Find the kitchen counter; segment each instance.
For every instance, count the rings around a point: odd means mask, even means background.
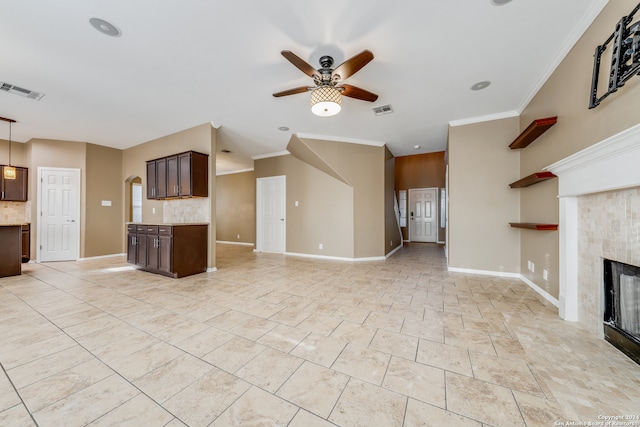
[[[126,222],[125,225],[138,225],[165,226],[177,226],[198,225],[208,225],[210,224],[206,222],[192,223],[161,223],[145,222],[141,223],[131,222]]]
[[[14,276],[21,274],[22,253],[22,228],[23,224],[0,224],[0,277]]]

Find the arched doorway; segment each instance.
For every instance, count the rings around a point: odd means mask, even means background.
[[[131,176],[125,180],[125,217],[127,222],[142,222],[142,201],[143,197],[142,186],[142,181],[140,177],[136,176]]]

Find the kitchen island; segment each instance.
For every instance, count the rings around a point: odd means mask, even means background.
[[[21,274],[22,252],[22,224],[0,224],[0,277],[16,276]]]
[[[207,268],[208,251],[207,247],[208,237],[208,223],[186,224],[171,224],[127,223],[127,261],[143,270],[176,278],[206,272]]]

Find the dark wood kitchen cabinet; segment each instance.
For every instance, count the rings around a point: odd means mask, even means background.
[[[30,259],[30,224],[23,224],[21,228],[21,233],[22,243],[21,247],[22,251],[22,263],[27,263]]]
[[[0,200],[5,201],[21,201],[26,202],[28,199],[28,168],[20,167],[15,167],[16,171],[16,179],[4,179],[4,173],[0,174],[0,189],[1,191]],[[2,165],[2,172],[5,165]]]
[[[21,225],[13,224],[0,225],[0,277],[14,276],[21,274]]]
[[[193,151],[189,151],[158,159],[147,161],[147,199],[183,198],[188,197],[208,197],[208,155]]]
[[[147,199],[163,199],[167,197],[167,175],[166,158],[147,161]]]
[[[136,246],[137,232],[135,224],[127,224],[127,262],[134,264],[136,263],[136,259],[137,255],[136,250]]]
[[[129,263],[135,264],[143,270],[177,278],[199,273],[206,271],[207,263],[208,224],[152,225],[128,224],[128,234],[127,259]],[[134,232],[136,239],[131,238]]]
[[[128,232],[127,242],[127,261],[142,267],[147,267],[147,226],[138,224],[129,224],[127,228]]]

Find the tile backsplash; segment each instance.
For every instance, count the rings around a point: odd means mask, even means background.
[[[189,198],[187,199],[183,199],[167,200],[163,201],[163,223],[209,223],[209,198]]]
[[[0,201],[0,223],[5,224],[19,224],[32,222],[30,220],[30,202],[14,202]]]

